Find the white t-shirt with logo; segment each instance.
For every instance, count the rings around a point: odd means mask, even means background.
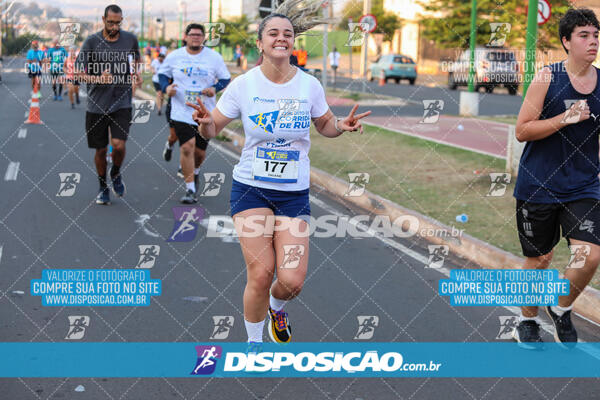
[[[339,52],[330,52],[329,55],[329,62],[331,66],[338,66],[339,64],[340,57],[341,57]]]
[[[156,59],[152,60],[151,65],[155,72],[154,73],[152,76],[152,82],[154,82],[159,83],[158,72],[159,69],[161,65],[161,63],[157,57]]]
[[[200,97],[207,109],[212,111],[216,104],[216,96],[208,97],[201,95],[201,91],[214,85],[218,79],[230,79],[231,76],[220,54],[204,46],[200,53],[193,55],[188,53],[185,46],[170,53],[160,65],[159,74],[163,74],[173,79],[173,83],[177,85],[175,94],[171,100],[172,107],[171,112],[171,120],[197,125],[192,118],[193,108],[185,105],[186,101],[196,103],[196,97]]]
[[[283,84],[277,84],[267,79],[258,66],[238,77],[226,88],[217,105],[218,110],[228,118],[242,118],[245,135],[245,143],[239,163],[234,167],[233,178],[241,183],[258,187],[284,191],[296,191],[310,188],[310,161],[308,155],[310,148],[310,131],[311,119],[322,117],[329,109],[322,86],[317,79],[299,69],[291,80]]]

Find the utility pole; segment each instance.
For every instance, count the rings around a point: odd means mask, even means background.
[[[142,0],[141,5],[141,37],[142,45],[144,45],[144,0]]]
[[[524,98],[526,93],[535,73],[535,69],[537,37],[537,24],[538,0],[529,0],[527,25],[526,40],[526,53],[524,69],[524,74],[523,97]]]
[[[477,0],[471,0],[471,14],[470,37],[470,58],[468,84],[468,92],[474,92],[474,67],[475,59],[476,37],[476,16]]]
[[[361,55],[360,74],[362,77],[366,79],[367,68],[368,46],[369,32],[365,32],[364,41],[361,51]],[[371,0],[363,0],[363,15],[369,14],[371,10]]]
[[[329,24],[323,24],[323,41],[322,50],[323,54],[322,71],[321,77],[323,89],[326,91],[327,87],[327,65],[328,43],[328,28]],[[323,11],[326,19],[329,20],[330,17],[329,8],[330,7],[326,6]]]

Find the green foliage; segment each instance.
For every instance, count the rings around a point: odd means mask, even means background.
[[[423,7],[424,12],[420,22],[423,27],[422,33],[426,38],[434,41],[439,48],[465,48],[469,47],[471,0],[420,0],[419,4]],[[490,22],[511,23],[511,29],[505,45],[510,47],[525,48],[527,21],[527,0],[477,0],[477,44],[487,44],[491,35]],[[569,0],[552,0],[552,14],[550,20],[545,24],[538,28],[538,49],[545,50],[555,47],[560,47],[560,42],[557,34],[560,17],[569,9]]]
[[[3,55],[16,55],[24,53],[31,48],[31,41],[41,39],[38,35],[30,33],[25,34],[17,37],[8,37],[3,39],[2,47]]]
[[[228,20],[220,19],[216,22],[224,23],[225,25],[224,33],[220,34],[221,38],[221,44],[234,49],[238,43],[241,47],[244,54],[248,53],[248,50],[256,47],[256,33],[252,32],[248,32],[250,22],[245,14],[243,16]]]
[[[384,40],[392,40],[395,30],[400,29],[401,25],[400,19],[398,17],[395,13],[389,11],[385,11],[383,6],[384,0],[372,0],[371,13],[376,17],[378,25],[374,33],[384,33]],[[357,22],[363,13],[363,0],[349,0],[345,5],[342,12],[342,18],[339,27],[345,31],[348,31],[348,18],[352,18],[353,22]]]

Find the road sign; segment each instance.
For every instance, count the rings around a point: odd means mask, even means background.
[[[549,0],[538,0],[538,4],[537,23],[538,25],[542,25],[548,21],[551,15],[551,6],[549,2]]]
[[[371,14],[366,14],[362,16],[361,16],[359,20],[359,23],[364,23],[368,24],[369,29],[364,32],[368,33],[372,33],[376,28],[377,26],[377,20],[375,16]]]

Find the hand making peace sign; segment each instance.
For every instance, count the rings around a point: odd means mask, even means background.
[[[346,118],[339,120],[337,126],[340,130],[349,131],[355,131],[360,130],[361,135],[363,132],[363,128],[361,123],[359,120],[371,114],[371,111],[364,112],[356,115],[354,115],[358,107],[358,104],[355,104]]]

